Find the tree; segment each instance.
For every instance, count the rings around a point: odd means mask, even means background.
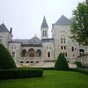
[[[84,1],[86,2],[80,3],[79,2],[77,9],[73,11],[73,13],[71,21],[71,33],[74,35],[70,38],[73,38],[78,42],[81,44],[83,44],[88,45],[88,0]]]
[[[76,61],[73,63],[77,65],[77,68],[82,68],[83,67],[81,62],[77,61]]]
[[[7,49],[1,44],[0,45],[0,69],[9,69],[16,68],[15,62],[14,61]]]
[[[66,60],[66,59],[62,53],[60,53],[56,61],[55,65],[55,69],[58,70],[68,70],[69,66],[68,68],[68,64]]]

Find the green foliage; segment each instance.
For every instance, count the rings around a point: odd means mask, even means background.
[[[41,69],[6,69],[4,70],[0,70],[0,77],[1,81],[3,79],[12,79],[21,78],[25,78],[38,77],[42,77],[43,75],[43,70]]]
[[[0,45],[0,69],[9,69],[16,68],[16,66],[10,54],[6,48],[1,44]]]
[[[82,62],[76,61],[73,63],[77,65],[77,68],[82,68],[83,67],[81,63]]]
[[[64,71],[48,70],[44,71],[44,77],[40,78],[28,78],[24,79],[26,78],[18,79],[5,80],[1,81],[3,80],[0,80],[0,88],[88,88],[88,75],[87,75],[80,73],[76,72]]]
[[[81,44],[83,44],[88,45],[88,0],[84,1],[86,2],[80,3],[79,2],[77,9],[73,11],[72,19],[70,20],[72,21],[71,24],[71,31],[73,35],[71,38],[75,38],[74,39]]]
[[[58,70],[68,70],[68,64],[66,60],[66,59],[62,53],[59,54],[61,55],[59,55],[55,64],[55,69]]]
[[[33,69],[38,69],[49,70],[54,70],[54,67],[38,67]]]
[[[88,75],[88,70],[83,68],[82,69],[76,68],[78,69],[71,69],[70,67],[69,71],[82,73]]]

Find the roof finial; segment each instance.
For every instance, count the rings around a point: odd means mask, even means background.
[[[36,38],[36,33],[35,36]]]
[[[4,25],[4,21],[3,19],[3,23]]]

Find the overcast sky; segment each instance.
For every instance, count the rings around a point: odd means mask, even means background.
[[[1,25],[4,21],[4,23],[7,27],[9,30],[11,26],[13,29],[13,38],[24,39],[28,39],[32,38],[35,34],[40,38],[41,38],[41,33],[40,28],[44,15],[46,18],[47,22],[49,26],[49,37],[51,37],[51,31],[52,23],[54,23],[59,19],[61,15],[65,15],[66,17],[71,18],[72,14],[72,10],[76,9],[77,6],[79,2],[83,2],[85,0],[0,0],[0,23]]]

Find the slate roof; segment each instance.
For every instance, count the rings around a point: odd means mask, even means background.
[[[42,42],[53,42],[54,40],[54,38],[50,38],[46,39],[42,39]]]
[[[9,32],[9,31],[5,25],[4,23],[0,25],[0,32]]]
[[[71,22],[72,21],[63,15],[56,21],[55,25],[70,25]]]
[[[44,15],[43,21],[41,27],[42,28],[48,28],[48,24],[47,24],[45,16]]]
[[[41,41],[38,37],[35,36],[31,39],[14,39],[11,41],[9,42],[14,43],[22,43],[20,44],[24,47],[41,47],[42,46],[42,42]]]

